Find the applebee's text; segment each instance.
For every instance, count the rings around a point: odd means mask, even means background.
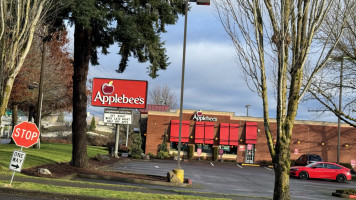
[[[123,93],[123,95],[118,97],[118,95],[116,94],[113,96],[107,96],[103,95],[103,97],[99,91],[98,91],[95,97],[94,101],[95,103],[98,99],[102,104],[106,104],[107,103],[109,105],[113,103],[136,104],[140,104],[140,105],[145,103],[145,99],[140,97],[136,98],[130,97],[130,98],[125,96]]]
[[[217,118],[213,117],[205,116],[198,116],[196,113],[193,117],[193,120],[200,121],[217,121]]]

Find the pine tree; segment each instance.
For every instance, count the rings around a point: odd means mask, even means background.
[[[95,131],[96,129],[96,123],[95,118],[93,115],[90,126],[90,131]]]
[[[136,159],[140,159],[143,152],[142,147],[141,149],[142,143],[142,139],[140,133],[133,133],[131,137],[132,137],[132,143],[130,153],[131,151],[131,156]]]
[[[122,72],[126,69],[128,60],[132,56],[140,62],[150,62],[149,70],[149,75],[153,78],[158,76],[157,71],[166,69],[168,65],[168,59],[165,53],[164,42],[161,41],[160,34],[166,31],[165,26],[171,24],[175,24],[178,18],[178,14],[184,12],[184,0],[169,1],[155,0],[136,0],[128,1],[106,0],[83,0],[79,1],[67,0],[61,0],[62,5],[70,5],[58,15],[62,24],[67,18],[75,26],[74,39],[74,61],[73,90],[73,121],[72,125],[73,139],[73,147],[71,165],[79,167],[83,167],[87,166],[86,136],[86,123],[87,103],[86,86],[89,63],[90,62],[94,65],[98,65],[98,48],[104,54],[108,54],[108,49],[113,43],[118,44],[120,50],[117,53],[121,55],[121,60],[117,72]]]

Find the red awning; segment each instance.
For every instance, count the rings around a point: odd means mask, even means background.
[[[189,142],[189,121],[182,121],[182,127],[181,138],[181,142]]]
[[[198,144],[203,144],[204,142],[204,122],[199,122],[198,120],[195,124],[195,143]]]
[[[237,146],[238,145],[239,129],[239,125],[237,124],[230,124],[230,132],[229,141],[229,145],[233,145]]]
[[[246,144],[256,144],[257,138],[257,122],[246,122]]]
[[[229,124],[227,123],[220,123],[220,143],[218,144],[223,145],[229,145]]]
[[[207,144],[213,144],[214,142],[214,122],[205,122],[204,133],[205,131],[204,143]]]
[[[173,142],[178,142],[179,132],[179,120],[171,120],[170,135],[170,141]]]
[[[179,140],[179,120],[171,120],[170,137],[170,141],[173,142],[178,142]],[[182,121],[182,127],[181,138],[181,142],[188,142],[189,140],[189,121]]]

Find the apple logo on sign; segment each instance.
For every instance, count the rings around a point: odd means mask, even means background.
[[[102,86],[102,90],[103,94],[108,95],[112,94],[114,91],[114,86],[112,85],[113,81],[108,82],[110,83],[104,83]]]
[[[200,111],[196,111],[197,116],[200,117],[204,114],[203,113],[202,110],[198,110]]]

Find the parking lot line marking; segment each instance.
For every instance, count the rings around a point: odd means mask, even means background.
[[[238,164],[236,165],[240,168],[244,168]]]
[[[209,163],[213,166],[215,165],[211,162]]]
[[[263,167],[268,170],[273,170],[267,167]]]

